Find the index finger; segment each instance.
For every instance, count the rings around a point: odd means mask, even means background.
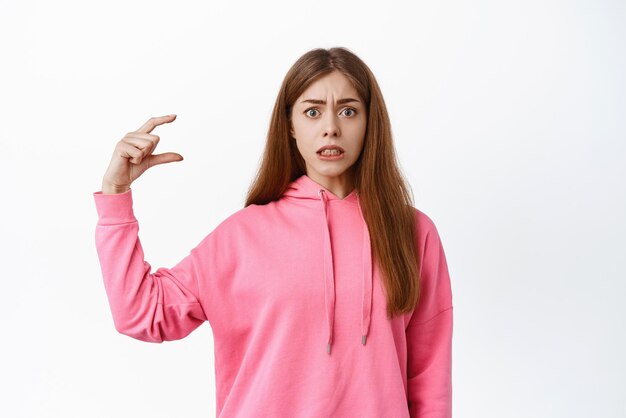
[[[146,133],[150,133],[155,127],[165,123],[171,122],[175,119],[177,115],[173,114],[159,117],[153,117],[151,118],[139,128],[136,132]]]

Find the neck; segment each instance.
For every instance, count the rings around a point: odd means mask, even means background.
[[[341,199],[343,199],[353,191],[354,187],[354,174],[347,171],[339,176],[323,176],[311,173],[312,174],[307,174],[312,180],[326,188],[336,196]]]

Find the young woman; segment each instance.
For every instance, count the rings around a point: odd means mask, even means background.
[[[217,417],[412,417],[451,418],[452,293],[443,246],[433,221],[414,206],[396,162],[388,114],[377,82],[367,65],[347,48],[313,49],[298,59],[286,75],[275,103],[263,158],[244,207],[225,219],[175,266],[151,271],[138,237],[139,226],[133,212],[131,183],[151,166],[183,159],[176,153],[153,154],[160,137],[151,133],[156,126],[176,120],[174,115],[153,118],[118,142],[100,191],[93,193],[97,210],[96,245],[115,326],[120,333],[149,342],[181,339],[208,320],[214,335]]]

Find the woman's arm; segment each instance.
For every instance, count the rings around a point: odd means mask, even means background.
[[[452,418],[452,350],[453,314],[451,284],[444,250],[437,230],[431,219],[420,213],[419,220],[420,230],[418,236],[421,264],[421,301],[413,314],[406,330],[408,350],[407,378],[408,404],[411,418]]]
[[[107,194],[100,191],[93,193],[98,214],[98,219],[95,232],[95,241],[107,295],[115,327],[121,333],[142,341],[159,343],[164,341],[182,339],[207,320],[198,298],[198,279],[202,273],[196,248],[173,268],[158,268],[155,272],[151,272],[151,266],[144,258],[143,250],[138,236],[139,226],[133,212],[132,189],[123,193]]]

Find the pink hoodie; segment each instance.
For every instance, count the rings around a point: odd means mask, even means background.
[[[292,182],[280,200],[264,205],[249,205],[226,218],[174,267],[151,270],[138,237],[139,225],[132,210],[132,190],[119,194],[93,193],[98,217],[95,241],[115,328],[121,333],[149,343],[181,339],[208,320],[214,335],[217,417],[267,417],[318,418],[322,417],[449,418],[451,414],[452,294],[445,254],[436,227],[428,216],[416,209],[418,255],[422,268],[422,300],[416,311],[388,319],[379,268],[372,260],[368,228],[362,217],[356,189],[342,200],[304,174]]]

